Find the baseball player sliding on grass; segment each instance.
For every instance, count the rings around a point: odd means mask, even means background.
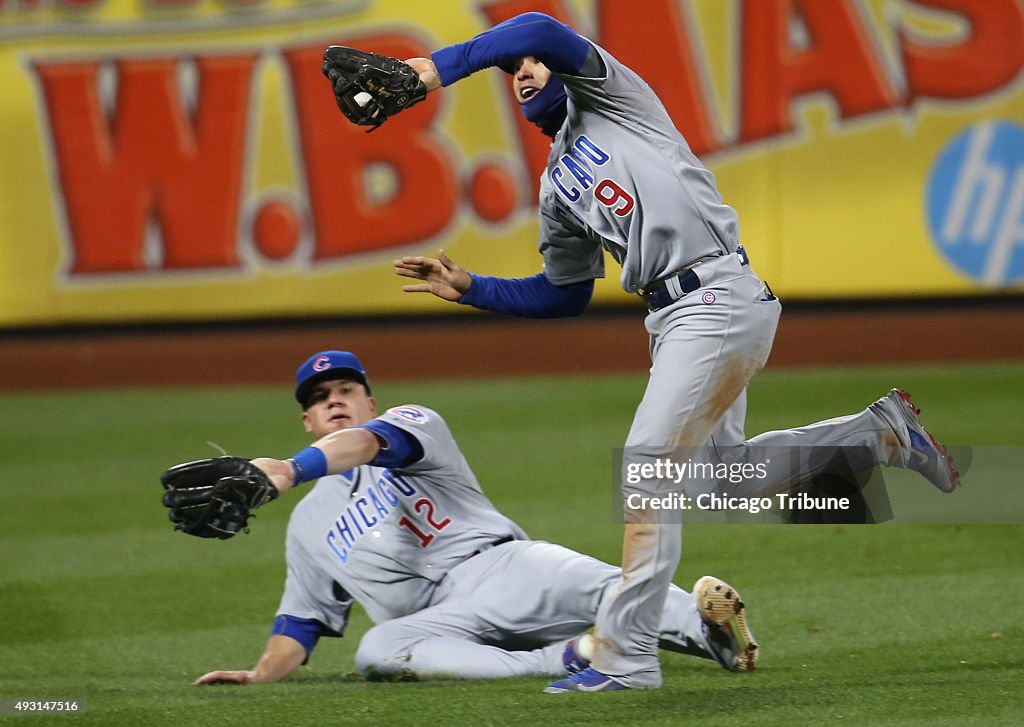
[[[279,493],[319,477],[319,483],[294,507],[287,530],[287,575],[284,592],[267,645],[252,670],[213,671],[199,678],[195,684],[268,682],[283,679],[307,660],[321,636],[342,636],[352,604],[359,602],[375,625],[362,638],[355,658],[359,671],[370,677],[426,677],[497,678],[519,676],[564,676],[587,668],[594,637],[579,635],[592,626],[602,597],[620,578],[619,569],[555,544],[530,540],[520,527],[499,512],[485,496],[444,420],[435,411],[416,405],[397,406],[378,416],[365,369],[351,352],[329,350],[312,356],[298,369],[295,396],[302,406],[304,427],[318,440],[289,460],[257,459],[251,462],[266,473]],[[675,586],[669,587],[658,632],[665,648],[713,659],[730,671],[742,670],[741,659],[753,641],[738,593],[722,581],[707,575],[696,582],[693,595]]]
[[[469,274],[448,258],[405,257],[395,262],[397,274],[421,281],[404,287],[408,292],[429,292],[443,299],[516,316],[559,317],[580,315],[589,303],[595,279],[603,276],[603,250],[622,266],[621,287],[646,301],[652,363],[649,382],[627,437],[626,463],[643,465],[671,456],[723,457],[736,464],[752,459],[753,448],[816,448],[867,452],[870,462],[915,469],[944,492],[955,490],[959,477],[945,449],[924,430],[906,392],[895,390],[858,414],[745,440],[746,385],[768,359],[782,306],[754,272],[740,243],[736,212],[722,201],[712,173],[696,158],[650,86],[602,48],[546,15],[528,12],[469,40],[405,62],[418,74],[426,94],[491,66],[512,73],[512,89],[526,117],[552,138],[551,152],[541,180],[539,245],[544,271],[534,277],[507,279]],[[627,512],[620,580],[604,590],[595,625],[596,649],[589,667],[548,686],[548,692],[595,691],[658,687],[662,684],[657,651],[671,581],[681,556],[681,526],[658,523],[654,511]],[[727,489],[740,496],[744,487],[779,492],[813,475],[826,463],[812,458],[801,472],[782,462],[773,463],[764,479]],[[329,63],[325,66],[342,110],[352,118],[365,103],[345,103],[351,88]],[[662,495],[670,483],[651,479],[624,489],[624,494]],[[752,642],[740,657],[741,668],[752,668],[757,655]]]

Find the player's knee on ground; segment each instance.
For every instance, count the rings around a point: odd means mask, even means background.
[[[384,625],[372,627],[361,639],[355,658],[357,668],[362,675],[369,679],[386,679],[413,676],[409,666],[409,645],[404,642],[395,631]]]

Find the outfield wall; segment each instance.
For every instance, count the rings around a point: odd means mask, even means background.
[[[417,317],[245,325],[221,323],[193,326],[0,332],[0,391],[77,389],[93,387],[288,385],[298,364],[315,351],[333,348],[353,349],[376,380],[456,379],[548,375],[635,374],[642,383],[650,364],[641,316],[629,310],[610,310],[582,318],[558,321],[519,320],[483,314],[457,317]],[[767,368],[795,366],[848,366],[920,363],[955,367],[959,362],[1024,362],[1024,302],[1001,300],[965,306],[963,302],[905,306],[795,306],[785,309]]]
[[[466,38],[525,9],[544,10],[572,23],[648,78],[741,215],[743,238],[759,272],[788,300],[1003,294],[1024,289],[1024,0],[652,0],[411,2],[396,0],[0,0],[0,72],[5,160],[0,175],[0,328],[74,324],[437,313],[445,304],[401,294],[389,264],[395,254],[446,251],[470,270],[524,276],[538,270],[534,194],[545,151],[544,138],[521,120],[507,89],[508,77],[494,69],[466,79],[369,135],[343,121],[318,67],[323,46],[340,42],[408,58]],[[609,260],[613,279],[600,284],[596,298],[609,306],[626,304]]]

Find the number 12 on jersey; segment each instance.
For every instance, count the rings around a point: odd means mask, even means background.
[[[435,533],[441,531],[451,523],[451,519],[446,517],[442,520],[438,521],[435,514],[436,510],[435,504],[427,498],[421,498],[414,503],[413,507],[417,513],[424,514],[424,518],[429,526],[436,532],[432,533],[426,533],[412,521],[404,516],[398,521],[399,525],[408,529],[420,540],[421,547],[427,547],[435,537]]]

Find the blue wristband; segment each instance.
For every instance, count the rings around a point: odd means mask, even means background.
[[[295,471],[295,485],[321,478],[327,474],[328,468],[327,460],[322,450],[310,445],[288,460]]]

